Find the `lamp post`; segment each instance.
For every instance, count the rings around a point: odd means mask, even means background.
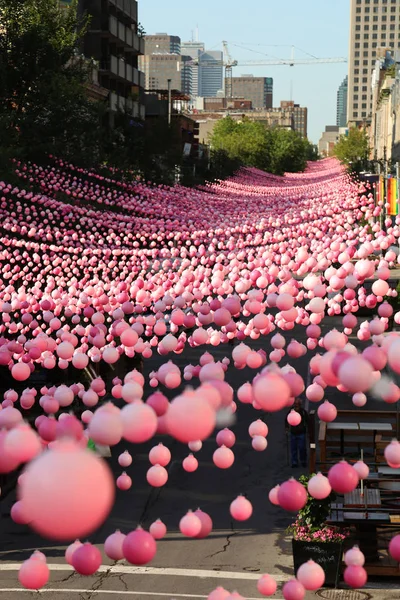
[[[172,103],[171,84],[171,79],[166,80],[168,81],[168,125],[171,125],[172,107]]]

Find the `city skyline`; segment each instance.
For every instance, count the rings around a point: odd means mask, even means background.
[[[329,3],[323,5],[319,0],[307,0],[300,5],[294,0],[286,0],[284,11],[276,9],[276,5],[269,0],[254,0],[251,10],[239,14],[237,9],[243,6],[236,1],[220,0],[217,4],[208,0],[203,0],[201,12],[197,11],[195,16],[189,16],[184,0],[171,0],[167,7],[161,0],[147,0],[139,5],[139,20],[148,35],[167,30],[169,35],[178,35],[183,43],[196,39],[204,43],[207,50],[222,50],[222,39],[227,39],[232,58],[239,61],[262,60],[273,60],[277,58],[290,58],[292,43],[295,47],[295,58],[311,58],[348,57],[350,0],[337,0],[333,6]],[[293,100],[297,103],[308,108],[309,120],[309,139],[316,144],[325,126],[336,123],[337,91],[347,72],[349,66],[345,63],[289,67],[283,66],[235,67],[232,76],[237,77],[251,73],[256,77],[271,77],[274,81],[274,106],[279,106],[281,100]],[[328,27],[330,35],[326,35]]]

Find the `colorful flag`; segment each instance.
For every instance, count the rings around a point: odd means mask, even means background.
[[[388,179],[388,201],[390,205],[389,212],[389,216],[396,216],[398,213],[399,195],[398,182],[396,178],[393,177]]]

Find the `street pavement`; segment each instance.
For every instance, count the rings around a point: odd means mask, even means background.
[[[19,564],[37,548],[44,550],[51,569],[50,582],[40,593],[43,597],[58,600],[110,600],[127,598],[148,600],[205,598],[218,584],[231,591],[236,590],[249,600],[261,597],[256,586],[258,577],[265,572],[275,576],[280,585],[275,598],[282,598],[281,585],[293,576],[293,564],[291,550],[291,536],[284,532],[294,517],[269,503],[268,492],[272,487],[293,475],[298,477],[303,471],[289,466],[283,413],[265,415],[239,403],[236,421],[231,427],[236,436],[234,465],[228,470],[217,469],[212,462],[212,455],[217,446],[214,438],[207,440],[198,454],[199,468],[195,473],[186,473],[182,467],[182,460],[189,452],[186,446],[162,436],[145,445],[135,446],[124,443],[112,449],[112,456],[108,460],[116,477],[122,471],[117,462],[117,456],[127,448],[133,456],[133,464],[127,470],[133,481],[132,489],[118,492],[113,510],[101,529],[90,536],[90,541],[101,546],[107,536],[118,528],[126,534],[140,524],[147,528],[156,518],[161,518],[169,528],[166,538],[158,543],[157,555],[150,565],[139,569],[123,562],[115,564],[105,557],[101,570],[92,577],[83,577],[74,573],[63,558],[65,547],[41,539],[27,527],[14,524],[10,517],[10,510],[16,495],[11,491],[0,501],[0,600],[21,600],[38,597],[39,593],[21,590],[17,579]],[[168,482],[162,489],[151,488],[146,481],[146,472],[149,466],[148,450],[161,440],[172,452]],[[211,535],[204,540],[193,540],[182,537],[178,527],[180,518],[190,509],[195,510],[199,507],[211,515],[214,525]],[[371,583],[377,588],[364,593],[324,589],[317,595],[309,593],[306,600],[316,597],[349,600],[385,599],[399,598],[397,582]],[[250,423],[261,416],[269,426],[268,447],[264,452],[253,451],[247,429]],[[241,493],[251,501],[254,510],[251,518],[243,523],[233,521],[229,513],[229,504]],[[243,383],[252,379],[256,373],[248,369],[239,371],[230,367],[226,379],[236,390]],[[187,349],[182,355],[173,355],[172,360],[182,368],[189,363],[195,364],[206,348]],[[310,355],[291,362],[306,382]],[[218,360],[231,354],[232,346],[207,349]],[[156,356],[145,362],[145,376],[165,360]],[[263,348],[269,353],[270,347],[264,337],[248,343],[255,349]],[[286,337],[305,341],[305,332],[300,328]],[[339,407],[352,408],[349,398],[344,395],[337,400]],[[336,320],[331,319],[328,325],[333,326]]]

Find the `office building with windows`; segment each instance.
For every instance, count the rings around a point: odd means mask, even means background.
[[[336,125],[339,127],[347,127],[347,107],[348,85],[348,77],[347,75],[339,87],[337,94],[337,108]]]
[[[183,91],[191,96],[192,99],[196,98],[199,94],[199,64],[198,64],[200,57],[205,51],[205,47],[202,42],[194,41],[184,42],[181,45],[181,52],[183,63],[183,77],[185,82]]]
[[[232,98],[244,98],[251,100],[253,109],[273,108],[273,79],[265,77],[255,77],[252,75],[242,75],[241,77],[232,77]]]
[[[159,33],[152,35],[144,35],[144,52],[146,55],[157,54],[181,54],[181,39],[177,36],[172,36],[165,33]]]
[[[223,88],[224,83],[223,78],[223,53],[220,51],[206,51],[200,55],[199,62],[199,76],[198,95],[201,97],[216,97]]]
[[[302,107],[298,104],[295,104],[294,101],[281,101],[280,106],[281,110],[288,112],[292,115],[293,121],[293,129],[299,133],[302,137],[307,138],[308,118],[308,110],[306,107]]]
[[[398,50],[400,46],[400,0],[350,0],[351,4],[348,85],[347,116],[349,125],[359,125],[371,119],[372,103],[372,94],[371,87],[372,73],[375,66],[376,59],[384,55],[386,50]]]

